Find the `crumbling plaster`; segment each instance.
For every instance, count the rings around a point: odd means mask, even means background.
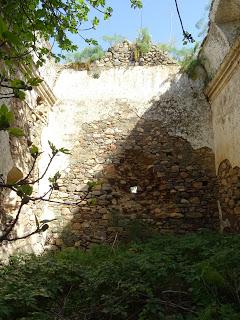
[[[240,228],[240,200],[239,193],[240,171],[240,145],[239,141],[240,133],[240,108],[239,108],[240,94],[240,0],[215,0],[212,5],[212,9],[210,15],[210,28],[201,50],[200,57],[205,65],[206,70],[210,76],[211,80],[205,91],[209,99],[211,105],[213,124],[215,161],[219,187],[218,202],[222,230],[226,230],[239,232]],[[217,29],[219,33],[217,37],[216,33]],[[218,46],[216,51],[216,42]]]
[[[210,79],[212,79],[217,72],[227,54],[237,38],[240,34],[240,4],[238,0],[213,0],[209,18],[209,27],[208,34],[203,43],[200,53],[200,58],[207,72]]]

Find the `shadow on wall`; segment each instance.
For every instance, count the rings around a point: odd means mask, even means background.
[[[221,226],[222,230],[230,232],[240,232],[240,168],[236,166],[232,167],[231,163],[227,160],[222,161],[218,169],[219,193],[219,197],[222,215],[221,218]]]
[[[106,242],[113,243],[117,238],[126,237],[140,225],[145,230],[149,229],[165,233],[182,233],[218,227],[217,190],[214,161],[214,155],[211,149],[204,147],[194,150],[189,141],[179,136],[202,138],[200,119],[201,115],[197,106],[201,101],[200,93],[191,88],[185,93],[189,96],[182,101],[180,96],[172,96],[181,81],[185,81],[183,77],[173,82],[168,91],[157,100],[151,102],[147,111],[141,115],[127,101],[118,101],[118,106],[116,114],[108,119],[84,124],[82,128],[83,133],[76,138],[79,142],[79,147],[73,152],[70,166],[63,176],[61,187],[56,199],[63,198],[76,201],[87,193],[87,181],[97,181],[98,183],[94,190],[86,196],[80,207],[61,207],[52,205],[48,208],[55,212],[57,221],[48,237],[48,245],[87,247],[92,243]],[[185,105],[187,98],[190,109]],[[202,109],[202,113],[209,111]]]

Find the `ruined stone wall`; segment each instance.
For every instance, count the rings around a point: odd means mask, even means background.
[[[240,25],[240,4],[238,0],[213,0],[209,17],[210,19],[208,34],[203,43],[202,48],[200,52],[200,56],[201,62],[204,65],[210,80],[214,77],[234,43],[239,38],[240,32],[239,23]]]
[[[25,133],[24,137],[18,138],[13,137],[4,131],[0,131],[0,174],[2,174],[1,181],[11,184],[10,179],[15,179],[17,175],[19,180],[27,175],[33,163],[33,159],[30,154],[29,149],[32,144],[38,145],[41,150],[41,132],[43,127],[47,125],[48,112],[53,101],[54,97],[46,81],[27,94],[24,103],[17,99],[8,99],[0,101],[6,104],[13,113],[15,118],[13,126],[21,128]],[[16,196],[15,192],[2,189],[0,191],[0,235],[4,234],[4,230],[11,225],[18,211],[20,198]],[[0,245],[0,261],[4,260],[10,255],[18,251],[35,252],[39,252],[43,251],[43,234],[35,235],[26,239],[11,242],[3,241]],[[40,217],[41,212],[37,212],[35,203],[29,203],[21,212],[18,222],[12,233],[12,237],[21,237],[33,231],[36,227],[35,220],[35,214],[39,214]],[[34,195],[38,195],[38,185],[35,185],[34,191]],[[39,176],[38,165],[34,172],[36,178]],[[34,71],[33,77],[37,75]]]
[[[80,201],[79,206],[47,204],[45,208],[46,215],[49,219],[53,219],[46,244],[52,246],[69,246],[86,247],[93,243],[114,241],[115,237],[124,237],[132,225],[142,224],[144,229],[151,228],[160,232],[175,232],[179,233],[217,227],[218,218],[214,156],[212,149],[212,136],[210,110],[202,91],[202,81],[193,81],[180,73],[178,66],[136,67],[102,70],[98,79],[94,79],[87,71],[76,71],[64,69],[57,80],[54,92],[59,99],[57,104],[49,115],[49,123],[42,136],[42,146],[47,148],[47,138],[59,146],[63,146],[71,150],[71,156],[63,155],[56,160],[50,170],[50,175],[58,170],[62,172],[59,191],[51,199],[55,201],[75,202]],[[97,186],[88,194],[88,182],[97,181]],[[39,184],[42,191],[46,190],[48,183],[47,178]]]
[[[239,142],[240,130],[240,115],[239,104],[240,94],[239,90],[240,84],[240,43],[239,39],[240,21],[240,1],[237,1],[213,0],[212,10],[210,14],[210,25],[209,32],[200,53],[200,57],[205,65],[207,71],[212,78],[206,90],[211,105],[214,137],[214,147],[216,166],[216,170],[218,175],[219,189],[219,206],[222,228],[224,230],[239,231],[240,213],[240,204],[239,187],[240,177],[239,173],[240,161],[240,146]]]
[[[133,63],[129,43],[125,42],[112,51],[110,60],[97,62],[98,77],[94,77],[92,72],[60,68],[55,82],[56,72],[50,82],[55,85],[53,89],[57,101],[51,110],[49,106],[54,102],[54,96],[43,85],[34,96],[29,96],[26,104],[12,107],[16,112],[16,119],[27,131],[27,138],[21,142],[17,141],[4,145],[12,162],[5,159],[5,163],[11,163],[27,171],[31,161],[24,168],[27,146],[33,142],[41,145],[42,155],[37,167],[37,174],[41,176],[45,169],[49,159],[49,140],[57,146],[70,149],[72,155],[59,155],[52,164],[46,176],[40,181],[34,193],[41,195],[48,191],[49,185],[48,179],[58,171],[62,174],[59,184],[59,189],[49,197],[52,202],[44,202],[33,207],[27,207],[20,220],[18,233],[22,234],[31,229],[35,222],[34,213],[43,220],[52,220],[49,230],[43,234],[10,245],[5,243],[1,250],[7,254],[11,253],[20,248],[37,252],[49,248],[56,248],[64,246],[88,247],[91,243],[112,242],[117,238],[125,238],[132,228],[139,226],[145,230],[151,229],[163,233],[173,232],[180,233],[218,227],[217,190],[214,157],[210,107],[203,93],[203,81],[190,79],[179,71],[179,67],[160,52],[158,57],[154,48],[144,60]],[[89,185],[93,182],[97,183],[89,193]],[[61,206],[57,202],[65,202]],[[116,64],[116,58],[121,62]],[[74,201],[77,205],[71,205]]]
[[[87,69],[91,72],[96,74],[99,70],[117,67],[147,66],[168,65],[173,65],[177,63],[172,59],[156,45],[151,45],[150,49],[147,53],[143,53],[137,48],[136,44],[128,42],[127,40],[115,45],[107,50],[102,58],[92,63],[71,63],[67,65],[67,69],[70,67],[77,70],[82,70]]]
[[[175,64],[176,63],[159,48],[155,45],[152,45],[148,53],[143,54],[137,49],[136,45],[131,43],[127,41],[125,41],[116,45],[111,48],[109,48],[104,57],[95,63],[97,67],[102,67],[109,68],[114,67],[139,66],[137,65],[144,66],[168,65]]]

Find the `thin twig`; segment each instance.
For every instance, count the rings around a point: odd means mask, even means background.
[[[17,223],[22,209],[25,203],[22,201],[24,200],[22,200],[17,213],[15,218],[11,225],[4,234],[0,237],[0,241],[7,240],[8,240],[7,238],[8,236],[14,228],[16,224]]]

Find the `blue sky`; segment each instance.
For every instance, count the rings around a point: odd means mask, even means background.
[[[178,47],[182,46],[182,32],[175,8],[174,0],[143,0],[143,10],[135,9],[135,10],[130,7],[130,0],[108,0],[107,4],[113,8],[113,15],[109,20],[100,22],[97,30],[85,32],[83,35],[88,38],[92,37],[97,40],[106,49],[107,44],[103,42],[102,37],[106,35],[120,34],[130,40],[134,40],[136,37],[141,26],[141,20],[143,27],[147,27],[151,34],[154,42],[169,43],[170,39],[175,39]],[[204,9],[210,0],[178,0],[179,8],[185,29],[193,35],[196,40],[200,40],[197,36],[199,32],[195,26],[196,22],[204,15]],[[81,40],[80,36],[71,37],[74,41],[81,49],[87,45]]]

